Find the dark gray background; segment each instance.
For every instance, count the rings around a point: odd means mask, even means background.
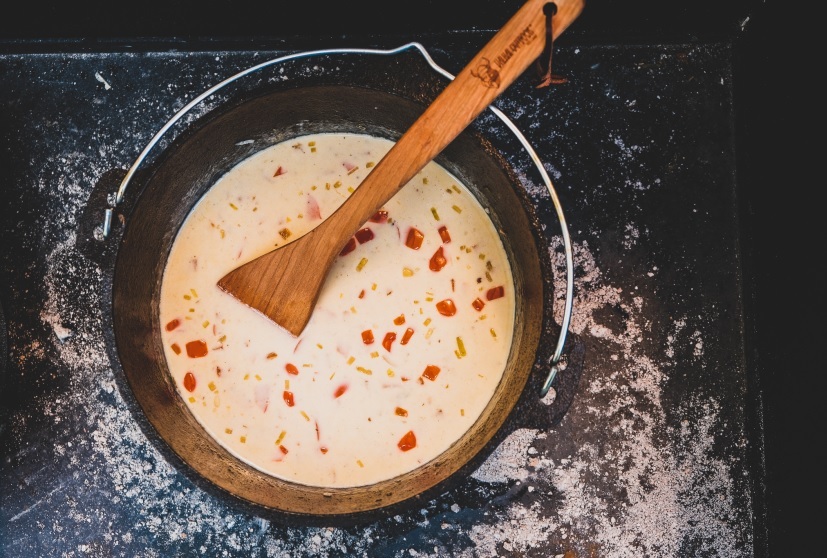
[[[720,335],[711,359],[728,374],[716,382],[695,384],[681,385],[672,392],[676,402],[694,390],[716,394],[731,403],[726,422],[749,441],[745,448],[723,443],[714,450],[739,461],[729,475],[734,481],[748,509],[736,510],[734,531],[753,541],[731,555],[773,556],[807,548],[811,522],[798,506],[814,496],[815,460],[792,432],[816,426],[811,376],[824,370],[815,358],[818,313],[823,304],[823,248],[816,248],[821,213],[810,194],[818,190],[812,125],[814,39],[810,18],[776,2],[727,2],[713,5],[592,1],[579,22],[560,39],[557,61],[574,79],[566,98],[539,104],[539,116],[566,123],[557,142],[536,131],[540,152],[554,160],[568,217],[600,248],[601,268],[618,284],[634,284],[636,260],[677,269],[670,286],[660,285],[656,297],[689,310],[702,299],[717,301],[727,309],[721,323],[699,322],[707,336]],[[44,401],[60,401],[72,388],[71,368],[61,361],[41,312],[48,297],[41,280],[48,273],[62,287],[71,319],[62,326],[83,330],[93,318],[84,288],[98,279],[89,264],[70,252],[67,270],[58,278],[45,260],[73,230],[50,222],[50,218],[76,218],[98,175],[82,168],[75,154],[93,144],[123,165],[164,120],[177,101],[199,92],[230,68],[287,49],[362,43],[391,46],[413,39],[435,48],[446,65],[456,65],[518,6],[519,2],[479,2],[447,10],[444,2],[387,5],[369,2],[341,4],[322,10],[310,5],[269,4],[264,17],[244,18],[243,5],[57,4],[30,2],[0,19],[0,73],[3,77],[0,156],[3,165],[2,302],[9,333],[9,362],[5,369],[0,545],[5,556],[69,555],[83,545],[102,556],[131,554],[129,547],[107,546],[105,532],[119,532],[135,522],[139,509],[114,498],[110,487],[95,484],[105,466],[81,442],[91,423],[82,410],[61,404],[59,426],[43,416]],[[701,165],[681,167],[672,188],[630,199],[628,191],[586,187],[616,182],[619,173],[645,181],[668,160],[644,160],[634,173],[604,146],[611,123],[604,92],[616,88],[628,98],[654,94],[662,105],[637,115],[634,130],[654,136],[691,123],[710,135],[663,138],[665,147]],[[130,76],[131,85],[102,105],[81,100],[86,87],[91,99],[100,96],[101,83],[77,83],[75,77],[102,67]],[[647,220],[649,243],[618,266],[619,236],[630,211]],[[683,203],[716,209],[689,237],[677,219]],[[389,540],[415,532],[424,546],[436,537],[411,520],[378,528]],[[86,528],[64,518],[75,506],[111,512]],[[176,548],[137,538],[131,550],[166,555],[195,549],[197,545]],[[191,489],[184,474],[159,496],[173,500],[146,505],[168,506]],[[129,122],[130,136],[122,138],[115,131],[138,101],[147,120]],[[141,72],[175,82],[175,75],[186,77],[171,94],[140,78]],[[715,543],[689,537],[688,555],[717,555]],[[640,64],[654,66],[664,90],[652,91],[649,79],[630,70]],[[508,107],[519,109],[532,93],[526,85],[507,96]],[[587,349],[587,372],[599,373],[603,357]],[[33,186],[60,180],[61,172],[74,184],[51,191]],[[647,318],[666,321],[674,309],[665,303]],[[582,424],[564,421],[560,428],[574,441]],[[57,457],[52,448],[75,441],[73,456]],[[216,65],[210,52],[237,52]],[[73,494],[52,493],[55,484],[70,484]],[[35,341],[45,348],[33,357],[26,348]],[[134,52],[159,52],[151,61],[133,56]],[[718,74],[728,76],[723,87],[715,87]],[[520,497],[504,486],[506,500]],[[688,287],[699,299],[681,297]],[[183,62],[176,52],[192,52]]]

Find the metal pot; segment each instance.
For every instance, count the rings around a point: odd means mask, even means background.
[[[352,521],[420,501],[460,481],[487,456],[504,436],[527,421],[540,428],[560,417],[571,401],[570,395],[554,408],[540,406],[538,393],[546,390],[544,373],[559,360],[566,327],[556,326],[552,318],[552,265],[533,206],[511,166],[485,135],[495,123],[469,127],[436,160],[472,190],[500,231],[512,267],[516,292],[516,321],[514,339],[503,379],[481,416],[465,434],[443,454],[409,473],[365,487],[327,488],[294,484],[266,474],[235,458],[201,428],[178,393],[166,366],[158,315],[161,282],[166,260],[178,230],[194,205],[221,175],[250,155],[274,143],[313,132],[362,132],[395,141],[445,84],[408,46],[380,57],[361,51],[318,52],[279,60],[297,79],[277,80],[255,75],[271,63],[245,71],[196,99],[169,123],[168,128],[185,122],[182,117],[190,108],[243,76],[253,83],[226,95],[201,117],[179,126],[182,131],[151,160],[146,156],[168,129],[161,130],[121,182],[115,206],[106,215],[119,214],[123,220],[105,221],[104,234],[110,237],[122,234],[115,259],[111,304],[113,360],[121,366],[128,389],[154,437],[192,472],[241,502],[272,511],[285,518],[328,522]],[[314,57],[310,72],[302,66],[310,55]],[[569,295],[564,323],[567,327],[571,301]]]

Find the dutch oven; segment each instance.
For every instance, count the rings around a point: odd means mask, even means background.
[[[557,398],[541,397],[550,368],[559,361],[566,328],[556,324],[553,315],[553,267],[535,207],[515,169],[514,160],[524,176],[532,167],[532,159],[498,111],[486,111],[435,159],[469,188],[489,213],[501,236],[513,270],[516,293],[516,321],[512,346],[503,378],[488,406],[470,429],[442,455],[406,474],[368,486],[340,488],[306,486],[277,479],[237,459],[203,430],[179,395],[166,366],[158,314],[161,283],[166,260],[180,226],[201,196],[228,170],[260,149],[301,135],[323,132],[364,133],[392,140],[397,140],[445,85],[450,75],[436,66],[416,42],[392,51],[317,51],[275,59],[238,74],[191,102],[156,136],[130,171],[113,173],[122,178],[115,205],[99,189],[112,187],[112,175],[98,183],[97,204],[109,205],[99,257],[105,253],[114,266],[104,316],[109,323],[109,353],[122,379],[122,390],[150,439],[204,488],[286,520],[328,524],[356,521],[416,504],[458,485],[517,427],[547,428],[560,419],[571,402],[580,373],[576,364],[583,350],[569,335],[567,352],[568,368],[555,382]],[[567,326],[571,302],[571,278],[563,323]],[[199,104],[200,117],[188,112]]]

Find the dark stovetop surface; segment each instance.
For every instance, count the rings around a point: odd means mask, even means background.
[[[813,222],[791,195],[806,177],[793,122],[802,111],[783,84],[762,74],[798,53],[781,41],[763,40],[778,17],[749,2],[728,2],[714,18],[685,6],[673,17],[650,1],[637,4],[645,18],[610,2],[593,6],[557,44],[555,67],[571,81],[552,90],[535,90],[527,78],[518,82],[495,103],[520,127],[543,161],[560,196],[575,248],[575,302],[571,333],[585,353],[571,406],[559,422],[518,429],[463,484],[415,507],[356,526],[285,525],[271,512],[249,508],[204,485],[167,453],[139,416],[112,357],[101,318],[112,267],[89,256],[91,195],[110,170],[127,168],[154,133],[188,100],[240,69],[288,52],[326,47],[395,47],[416,39],[443,65],[455,73],[517,4],[476,7],[467,27],[448,17],[437,26],[414,9],[407,24],[393,17],[381,35],[355,14],[328,13],[320,28],[254,19],[247,38],[240,38],[242,23],[229,17],[222,28],[236,31],[217,37],[217,14],[172,11],[166,20],[149,9],[130,19],[100,7],[105,26],[55,6],[42,10],[42,26],[5,21],[0,27],[0,161],[3,167],[0,291],[9,358],[1,370],[0,554],[7,557],[225,555],[300,556],[774,556],[805,544],[791,525],[798,523],[785,480],[788,455],[807,478],[806,451],[790,442],[785,430],[799,420],[812,420],[813,406],[787,404],[807,391],[794,374],[812,370],[815,330],[801,326],[824,298],[815,279],[792,283],[788,255],[807,257]],[[546,224],[557,264],[561,258],[556,220],[536,179],[526,176],[527,186]],[[796,216],[779,235],[774,219],[793,208]],[[823,257],[807,272],[823,273]],[[789,99],[786,111],[770,110]]]

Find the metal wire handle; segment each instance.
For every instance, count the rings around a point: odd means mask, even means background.
[[[114,208],[122,202],[127,188],[138,168],[167,131],[185,116],[192,108],[224,87],[248,75],[263,69],[286,61],[332,54],[362,54],[393,55],[412,49],[419,51],[426,61],[436,72],[452,81],[455,76],[440,67],[420,43],[412,42],[390,50],[372,49],[326,49],[296,53],[271,59],[248,68],[229,77],[206,90],[193,99],[172,116],[147,144],[128,170],[121,182],[115,197],[113,207],[107,208],[104,215],[103,236],[107,237],[110,231]],[[549,363],[551,367],[540,391],[541,399],[548,393],[557,375],[571,319],[573,303],[573,253],[569,234],[562,208],[550,178],[536,152],[515,124],[501,111],[493,105],[488,107],[511,131],[526,151],[537,168],[548,190],[556,210],[563,237],[566,263],[566,298],[561,329],[557,344]]]

